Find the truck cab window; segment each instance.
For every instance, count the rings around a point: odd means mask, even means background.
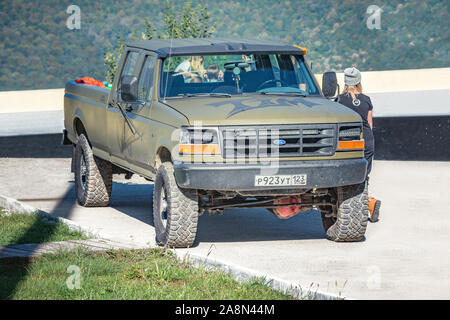
[[[160,97],[182,97],[193,95],[225,93],[230,94],[243,94],[260,93],[264,91],[291,93],[299,93],[309,95],[319,95],[319,92],[309,71],[306,67],[302,55],[274,53],[225,54],[210,54],[187,56],[174,56],[165,58],[163,62],[163,72],[161,76]]]
[[[124,66],[122,70],[121,77],[129,75],[134,75],[135,69],[138,61],[139,53],[137,52],[129,51],[127,55],[126,60]]]
[[[147,56],[143,65],[139,79],[138,90],[138,99],[142,101],[148,101],[152,99],[153,79],[154,71],[156,60],[156,56]]]
[[[121,81],[124,76],[131,76],[135,74],[135,72],[139,56],[139,53],[137,52],[132,51],[128,51],[125,62],[123,67],[119,78],[116,92],[118,97],[120,97],[121,89],[122,85]]]

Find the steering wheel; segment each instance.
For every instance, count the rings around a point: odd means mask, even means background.
[[[256,90],[257,91],[261,90],[265,86],[268,84],[273,83],[279,83],[283,86],[284,86],[288,87],[289,85],[288,83],[282,80],[272,79],[271,79],[264,82],[261,85],[260,84]]]

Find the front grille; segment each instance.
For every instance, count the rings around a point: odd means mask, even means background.
[[[337,125],[331,124],[313,124],[309,125],[269,126],[228,127],[224,127],[220,129],[223,141],[222,148],[222,153],[225,158],[255,158],[278,157],[289,157],[330,156],[334,154],[336,147],[336,137]]]

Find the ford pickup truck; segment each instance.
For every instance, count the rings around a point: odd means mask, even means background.
[[[153,215],[157,243],[169,247],[186,247],[194,245],[199,216],[205,212],[212,214],[228,209],[265,208],[281,219],[287,219],[299,213],[314,210],[320,211],[325,232],[329,239],[335,241],[359,241],[364,237],[368,215],[366,172],[367,163],[363,155],[364,143],[361,118],[358,114],[332,100],[337,88],[336,75],[332,72],[325,74],[320,88],[305,59],[306,50],[300,47],[257,40],[213,39],[160,39],[130,43],[125,47],[111,90],[70,81],[65,86],[63,142],[73,146],[72,169],[74,173],[78,203],[85,207],[107,206],[111,196],[113,174],[123,174],[129,179],[134,173],[154,182]]]

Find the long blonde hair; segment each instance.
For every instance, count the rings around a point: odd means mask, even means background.
[[[356,98],[356,94],[361,94],[363,90],[362,91],[362,87],[361,82],[356,85],[348,86],[350,85],[345,85],[343,90],[343,94],[346,94],[344,93],[350,94],[353,100],[357,99]]]
[[[204,68],[204,57],[202,56],[192,56],[189,58],[191,69],[191,70],[197,72],[201,75],[203,75],[205,69]]]

